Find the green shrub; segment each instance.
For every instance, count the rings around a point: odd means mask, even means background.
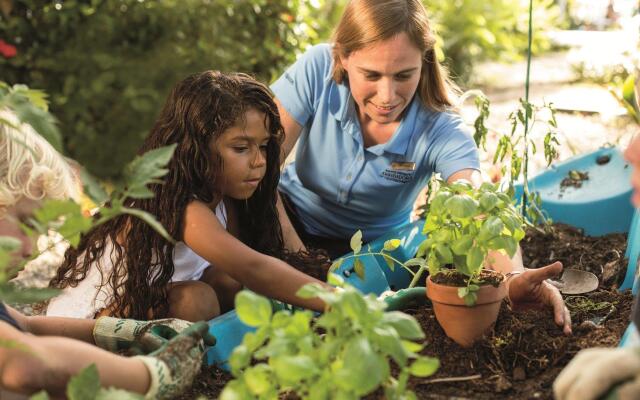
[[[526,56],[528,40],[528,1],[518,0],[488,0],[484,1],[470,0],[440,1],[436,0],[424,0],[428,12],[435,25],[440,41],[439,45],[442,50],[445,61],[458,82],[463,84],[472,76],[474,64],[487,60],[500,61],[514,61]],[[544,32],[560,24],[559,10],[552,0],[533,0],[534,30],[532,47],[534,55],[549,49],[552,44],[544,37]]]
[[[314,7],[302,1],[278,0],[169,0],[155,1],[133,0],[71,0],[48,2],[33,0],[17,0],[10,2],[12,10],[0,18],[0,38],[17,47],[18,55],[8,59],[0,57],[0,68],[4,80],[11,84],[20,82],[45,91],[51,95],[51,111],[59,120],[67,153],[102,177],[117,175],[124,163],[130,160],[150,128],[171,87],[188,74],[208,69],[247,72],[268,83],[277,76],[309,42],[317,40],[318,33],[326,32],[325,20],[312,21]]]

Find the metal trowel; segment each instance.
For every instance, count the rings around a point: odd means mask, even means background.
[[[565,269],[560,279],[556,280],[551,279],[547,281],[559,289],[561,293],[569,295],[584,294],[595,290],[599,287],[599,282],[597,276],[591,272],[575,269]]]

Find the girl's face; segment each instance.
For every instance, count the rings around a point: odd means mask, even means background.
[[[254,109],[249,109],[245,114],[244,119],[239,120],[231,127],[223,132],[221,136],[213,144],[216,148],[211,150],[218,153],[222,160],[223,168],[216,180],[219,185],[218,189],[223,195],[240,200],[249,198],[256,190],[266,172],[267,156],[267,145],[270,139],[270,134],[267,128],[265,114]]]
[[[399,120],[403,111],[411,101],[417,89],[420,78],[422,65],[422,53],[410,40],[406,33],[401,33],[390,39],[378,42],[352,53],[347,58],[340,58],[340,62],[347,73],[351,93],[358,107],[359,118],[361,123],[373,121],[379,124],[386,124],[395,122]]]
[[[6,214],[0,219],[0,236],[8,236],[13,237],[21,241],[22,245],[20,249],[15,253],[16,261],[20,258],[27,258],[32,254],[35,240],[25,234],[20,227],[20,223],[22,223],[32,216],[34,211],[40,206],[40,202],[26,198],[23,198],[11,207],[6,210]]]

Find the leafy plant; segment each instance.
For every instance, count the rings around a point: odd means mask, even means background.
[[[451,271],[447,266],[453,266],[455,271],[465,276],[466,286],[459,288],[458,294],[468,305],[475,304],[476,293],[479,288],[479,275],[491,251],[503,252],[512,257],[516,254],[519,242],[524,238],[523,220],[507,194],[499,191],[497,185],[484,183],[478,188],[474,188],[469,182],[458,181],[451,184],[442,183],[429,204],[423,232],[428,238],[419,246],[417,257],[425,258],[430,275]]]
[[[296,294],[303,298],[319,297],[327,306],[325,312],[315,319],[310,311],[291,312],[283,310],[273,313],[269,300],[245,290],[236,296],[236,308],[239,318],[245,323],[258,329],[254,332],[246,334],[241,345],[235,348],[229,361],[235,379],[229,382],[221,394],[221,399],[271,399],[285,393],[293,394],[302,399],[358,399],[383,386],[387,399],[415,399],[415,395],[406,386],[410,375],[425,377],[434,374],[440,364],[437,359],[419,355],[423,345],[415,341],[424,339],[424,334],[414,318],[401,312],[384,312],[386,305],[372,295],[364,296],[352,287],[345,285],[339,276],[331,274],[328,280],[341,288],[337,290],[314,284],[306,285]],[[397,378],[392,376],[390,365],[391,361],[400,368]]]
[[[475,132],[474,139],[478,147],[486,151],[486,137],[490,131],[496,132],[500,135],[493,159],[493,164],[502,164],[502,175],[506,178],[504,182],[507,186],[507,194],[513,198],[515,194],[515,182],[522,178],[523,184],[523,190],[520,202],[523,216],[527,217],[532,223],[542,223],[547,224],[551,222],[541,210],[540,205],[541,201],[538,193],[531,193],[529,186],[529,158],[537,152],[540,145],[529,135],[536,123],[543,123],[547,130],[541,143],[547,167],[558,157],[558,127],[553,104],[544,102],[542,106],[537,106],[523,99],[520,99],[520,107],[509,115],[511,130],[507,133],[498,132],[494,129],[490,129],[487,125],[487,121],[490,114],[490,103],[488,99],[481,91],[475,90],[464,93],[462,100],[475,95],[475,102],[479,113],[474,123]],[[547,117],[540,118],[540,114]]]

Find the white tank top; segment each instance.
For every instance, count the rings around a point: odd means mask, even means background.
[[[106,243],[104,252],[99,262],[100,270],[96,265],[92,265],[85,278],[75,287],[65,288],[61,294],[50,300],[46,312],[46,316],[53,316],[92,319],[96,313],[107,307],[111,303],[112,295],[112,290],[109,285],[100,285],[104,281],[108,280],[113,264],[113,246],[110,241]],[[191,281],[200,279],[205,269],[210,265],[208,261],[198,255],[183,242],[176,242],[173,255],[174,271],[171,282]],[[222,200],[215,209],[215,214],[222,225],[226,228],[227,214]],[[105,276],[103,278],[100,269]]]

